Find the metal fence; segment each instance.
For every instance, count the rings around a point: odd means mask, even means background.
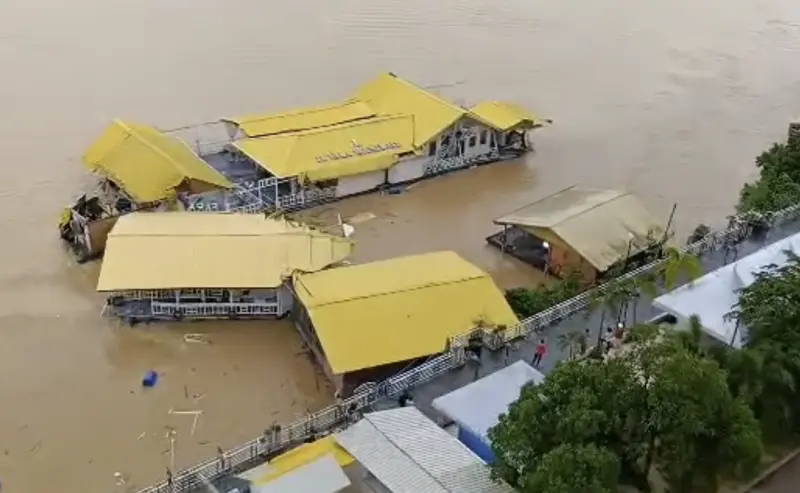
[[[488,347],[498,349],[509,341],[528,336],[563,320],[587,307],[598,291],[602,292],[611,283],[632,278],[655,271],[667,261],[662,258],[625,274],[524,320],[504,333],[480,329],[451,338],[448,352],[430,360],[424,364],[390,378],[342,402],[305,417],[285,427],[273,428],[260,436],[215,458],[189,468],[158,484],[139,491],[138,493],[185,493],[204,485],[206,480],[213,481],[231,474],[236,474],[257,465],[276,453],[288,449],[316,436],[347,425],[352,413],[364,410],[382,399],[395,397],[407,390],[429,381],[463,365],[466,359],[464,350],[470,338],[480,335]],[[734,217],[727,229],[710,233],[701,239],[680,249],[681,253],[697,255],[722,249],[747,237],[752,229],[752,222],[746,218]],[[800,203],[765,218],[772,227],[800,218]]]

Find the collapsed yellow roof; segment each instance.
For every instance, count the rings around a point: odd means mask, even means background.
[[[479,120],[499,130],[506,131],[513,129],[528,129],[538,127],[548,122],[529,112],[519,105],[513,103],[497,101],[491,101],[478,104],[470,109],[470,113]]]
[[[388,168],[395,163],[399,154],[413,151],[414,133],[414,118],[409,115],[393,115],[360,120],[306,131],[281,134],[237,141],[236,147],[275,176],[282,177],[300,176],[316,181]]]
[[[296,272],[315,272],[345,259],[352,253],[353,243],[345,238],[323,233],[307,226],[282,219],[268,219],[261,215],[188,212],[163,212],[153,213],[139,212],[125,215],[119,218],[109,235],[97,287],[98,291],[195,288],[268,288],[280,286],[284,278]]]
[[[136,201],[141,203],[158,201],[173,195],[176,188],[185,180],[195,180],[222,188],[232,188],[233,184],[201,159],[184,143],[175,137],[169,136],[149,126],[115,120],[86,152],[84,156],[84,163],[93,171],[106,175]]]
[[[414,145],[418,148],[423,146],[466,114],[465,110],[391,73],[386,73],[361,87],[356,93],[355,98],[366,103],[379,114],[408,114],[414,116]]]
[[[265,136],[282,133],[306,130],[354,121],[375,116],[375,112],[365,103],[358,101],[345,101],[345,102],[301,109],[278,113],[223,119],[223,121],[235,124],[249,137]]]
[[[479,320],[488,324],[511,326],[519,322],[489,275],[453,252],[445,251],[339,268],[311,274],[295,275],[295,291],[309,313],[324,352],[333,372],[339,374],[435,354],[445,350],[448,338],[471,330]]]

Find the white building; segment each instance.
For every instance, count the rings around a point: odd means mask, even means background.
[[[692,282],[663,295],[654,300],[654,305],[677,317],[679,325],[686,325],[691,315],[697,315],[706,334],[713,339],[738,349],[747,342],[747,328],[739,326],[726,315],[731,312],[739,300],[739,291],[755,282],[755,275],[769,265],[781,266],[787,262],[787,251],[800,255],[800,234],[796,234],[763,248],[752,254],[709,273]]]

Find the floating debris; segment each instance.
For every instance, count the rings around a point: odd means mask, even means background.
[[[210,341],[206,335],[197,333],[189,333],[184,335],[184,341],[188,343],[195,343],[210,344]]]
[[[159,376],[157,372],[153,370],[150,370],[143,376],[142,381],[142,386],[146,388],[152,388],[157,384]]]

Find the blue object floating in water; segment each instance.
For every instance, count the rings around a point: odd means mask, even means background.
[[[150,388],[155,386],[158,380],[158,374],[155,370],[151,370],[146,373],[142,379],[142,386],[145,387]]]

